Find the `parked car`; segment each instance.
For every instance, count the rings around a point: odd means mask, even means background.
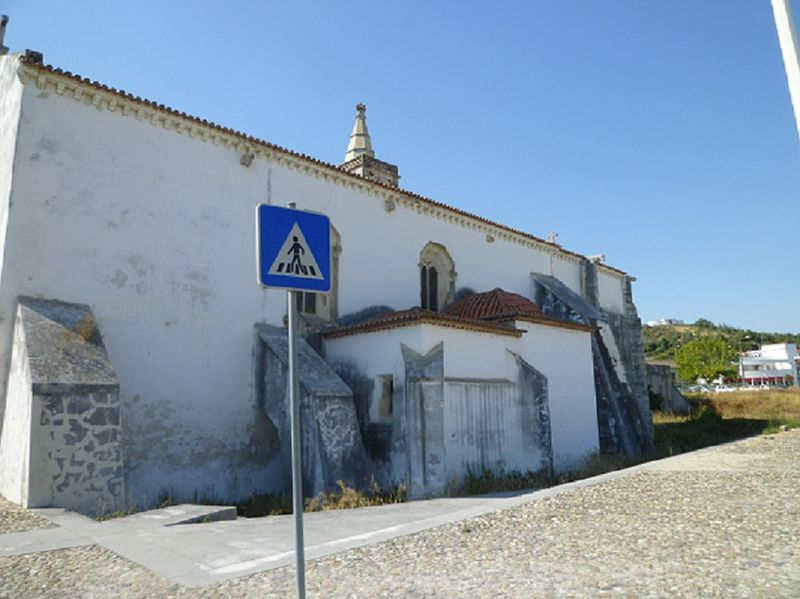
[[[712,391],[707,385],[697,384],[699,385],[693,385],[685,388],[684,391],[691,393],[707,393]]]

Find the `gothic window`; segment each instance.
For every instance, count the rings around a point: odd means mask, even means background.
[[[421,301],[420,306],[425,309],[436,311],[438,310],[438,299],[437,295],[438,289],[438,274],[435,266],[431,265],[423,265],[421,269]]]
[[[449,254],[444,246],[430,241],[423,249],[420,256],[420,307],[436,311],[452,302],[455,294],[455,284],[456,274],[453,261]]]

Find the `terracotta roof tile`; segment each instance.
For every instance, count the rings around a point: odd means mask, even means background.
[[[542,310],[530,300],[520,295],[508,292],[499,288],[483,293],[478,293],[468,297],[445,308],[444,313],[470,319],[488,320],[523,314],[542,315]]]
[[[43,64],[27,56],[22,56],[21,61],[30,67],[81,82],[97,89],[115,94],[130,100],[194,122],[238,137],[248,142],[310,162],[316,165],[394,192],[400,193],[423,203],[438,207],[473,220],[478,221],[519,236],[553,248],[556,252],[583,259],[582,255],[565,249],[558,244],[552,243],[531,234],[431,199],[416,193],[375,181],[354,173],[350,173],[337,166],[304,154],[290,150],[269,142],[188,114],[126,92],[52,66]],[[622,270],[603,264],[604,268],[621,275],[627,275]]]
[[[472,295],[445,308],[445,313],[465,318],[499,323],[511,323],[518,321],[583,331],[594,331],[595,327],[575,322],[550,317],[545,315],[539,307],[526,297],[506,291],[500,288],[496,288],[491,291]]]

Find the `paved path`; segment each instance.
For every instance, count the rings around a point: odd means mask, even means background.
[[[517,497],[453,499],[306,515],[308,557],[307,580],[310,597],[800,597],[800,430],[682,455],[593,479]],[[56,510],[18,511],[8,516],[0,505],[0,532],[30,530],[0,535],[0,597],[293,597],[291,522],[285,517],[190,524],[174,524],[205,508],[181,507],[100,523]],[[43,528],[50,520],[59,526]]]

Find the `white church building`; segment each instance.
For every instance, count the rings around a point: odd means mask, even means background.
[[[286,384],[286,292],[256,285],[254,208],[262,202],[324,213],[331,221],[332,292],[300,295],[303,338],[300,353],[305,489],[311,495],[342,480],[359,487],[373,477],[383,484],[406,484],[413,497],[440,495],[470,469],[566,471],[597,451],[640,456],[652,449],[652,426],[648,405],[640,324],[631,295],[632,277],[598,258],[588,258],[532,235],[399,188],[398,168],[375,157],[361,104],[343,164],[331,165],[44,64],[38,52],[0,56],[0,404],[0,493],[24,506],[61,506],[91,514],[132,503],[142,508],[166,492],[177,499],[239,500],[251,493],[290,489]]]

